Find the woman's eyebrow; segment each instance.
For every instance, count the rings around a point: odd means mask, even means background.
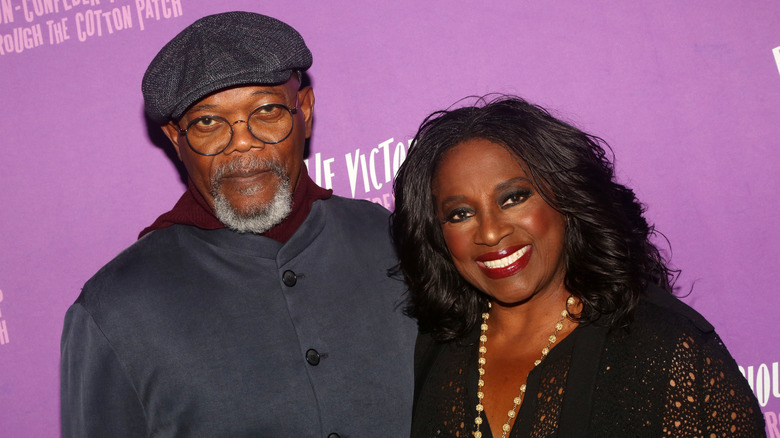
[[[515,184],[519,182],[527,182],[532,184],[532,181],[528,178],[524,176],[520,176],[511,178],[496,185],[495,191],[502,191],[505,189],[509,188]]]
[[[439,202],[439,205],[443,206],[451,203],[455,203],[463,201],[466,197],[462,195],[453,195],[446,198],[445,198]]]

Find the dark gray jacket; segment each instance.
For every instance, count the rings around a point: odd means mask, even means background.
[[[81,294],[67,313],[62,341],[62,420],[64,437],[328,437],[401,437],[409,434],[413,384],[413,347],[416,331],[413,321],[403,316],[399,305],[405,287],[386,273],[396,263],[387,233],[387,211],[371,202],[334,197],[315,203],[307,219],[285,245],[261,236],[178,225],[150,233],[115,258],[86,283]]]

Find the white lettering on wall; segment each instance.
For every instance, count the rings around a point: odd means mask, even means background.
[[[0,27],[0,55],[15,54],[46,45],[58,45],[70,41],[84,42],[89,39],[111,35],[121,31],[134,30],[143,31],[147,22],[171,19],[183,15],[182,0],[110,0],[101,4],[101,0],[0,0],[0,25],[15,23],[26,25],[9,28]]]
[[[761,407],[765,407],[772,398],[780,399],[780,382],[779,363],[775,362],[768,365],[765,363],[759,365],[756,369],[753,365],[746,368],[739,366],[739,370],[745,377],[759,402]]]
[[[355,197],[359,179],[365,195],[373,191],[379,190],[391,182],[398,169],[406,157],[406,151],[412,140],[405,143],[401,141],[392,146],[395,140],[391,138],[380,143],[376,147],[365,153],[358,149],[345,155],[346,162],[351,192],[351,197]],[[391,190],[386,187],[387,191]]]
[[[327,189],[332,189],[333,185],[332,182],[335,175],[331,169],[331,165],[335,160],[335,158],[328,158],[323,160],[320,153],[314,153],[314,171],[315,173],[314,180],[316,184]],[[309,172],[311,172],[312,168],[309,163],[309,159],[305,159],[304,162]]]
[[[773,51],[774,57],[778,68],[779,74],[780,72],[780,46],[774,48]]]
[[[4,345],[10,342],[9,338],[7,325],[6,320],[0,319],[0,345]],[[0,303],[2,303],[4,298],[2,290],[0,290]],[[0,308],[0,317],[2,319],[2,313]]]

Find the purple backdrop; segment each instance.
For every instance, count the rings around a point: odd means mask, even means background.
[[[350,2],[300,0],[259,6],[257,1],[159,0],[0,0],[0,97],[3,105],[0,212],[0,429],[5,437],[46,437],[58,435],[58,358],[63,315],[85,281],[101,266],[134,240],[139,230],[172,205],[184,189],[175,167],[153,140],[143,118],[140,83],[145,67],[160,47],[185,26],[203,15],[228,10],[250,10],[278,17],[299,29],[315,55],[310,74],[317,98],[309,167],[311,176],[343,195],[371,199],[393,208],[390,179],[422,117],[467,95],[501,92],[519,94],[608,141],[616,152],[618,173],[649,207],[648,216],[673,244],[673,264],[683,270],[678,285],[693,292],[685,299],[714,324],[755,389],[764,410],[769,437],[780,437],[778,297],[771,279],[780,255],[780,223],[777,206],[780,123],[780,7],[776,0],[756,0],[746,4],[722,1],[662,1],[639,3],[561,1],[485,2],[443,0],[378,2],[356,7]]]

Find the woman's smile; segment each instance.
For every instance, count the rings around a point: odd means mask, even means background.
[[[476,259],[477,264],[488,277],[495,279],[507,277],[512,275],[526,267],[530,259],[532,251],[531,245],[526,245],[522,246],[513,246],[501,251],[483,254]]]

